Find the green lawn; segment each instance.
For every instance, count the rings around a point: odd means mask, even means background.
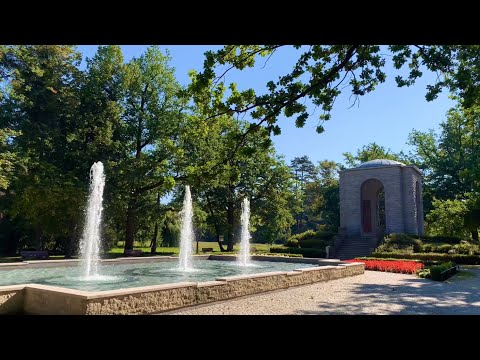
[[[122,257],[124,252],[124,241],[119,241],[116,246],[106,253],[101,256],[103,258],[111,258]],[[204,253],[207,254],[220,254],[221,252],[218,243],[214,242],[199,242],[199,254],[204,254],[201,248],[211,248],[214,250]],[[179,247],[157,247],[157,255],[174,256],[179,254]],[[283,247],[280,245],[258,244],[251,244],[251,248],[255,248],[255,253],[269,253],[272,247]],[[13,262],[21,262],[22,260],[20,256],[12,257],[4,257],[0,256],[0,263]],[[141,250],[146,255],[150,254],[150,247],[142,247],[141,244],[136,242],[134,248],[136,250]],[[49,260],[64,259],[64,256],[49,256]],[[239,245],[234,245],[234,251],[239,252]],[[194,253],[196,253],[196,244],[195,242]]]
[[[199,254],[203,254],[202,248],[211,248],[214,250],[205,252],[209,254],[216,253],[221,253],[218,243],[214,242],[199,242]],[[177,255],[179,252],[179,247],[157,247],[157,254],[162,255],[162,254],[169,255]],[[257,244],[251,244],[251,247],[255,248],[256,252],[260,253],[264,253],[269,252],[271,247],[281,247],[281,245]],[[108,254],[115,256],[118,256],[118,254],[123,254],[124,248],[123,249],[124,243],[123,241],[119,241],[116,246],[111,249]],[[150,247],[142,247],[141,244],[136,242],[134,248],[136,250],[140,250],[145,253],[150,253]],[[234,251],[239,251],[239,245],[234,245]],[[196,253],[196,242],[195,244],[194,253]]]

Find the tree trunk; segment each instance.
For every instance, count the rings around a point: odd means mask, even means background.
[[[156,252],[157,244],[158,226],[158,222],[155,223],[154,233],[151,244],[151,254],[155,254]]]
[[[223,247],[223,243],[220,240],[220,235],[218,231],[218,229],[216,233],[217,237],[217,242],[219,245],[220,251],[223,252],[228,251]]]
[[[156,252],[157,245],[158,227],[158,219],[155,223],[154,233],[151,244],[151,254],[155,254]],[[160,193],[157,193],[156,206],[159,207],[160,199]]]
[[[227,232],[228,230],[227,237],[228,235],[227,244],[227,250],[228,252],[232,252],[234,248],[233,234],[234,226],[234,204],[232,201],[228,201],[227,204]]]
[[[473,240],[477,242],[479,242],[479,240],[478,229],[475,229],[471,231],[472,237]]]
[[[74,246],[77,242],[78,236],[78,232],[79,226],[76,224],[72,224],[73,231],[71,235],[68,238],[65,250],[65,258],[68,259],[72,258],[72,257],[74,250]]]
[[[207,202],[207,206],[210,213],[212,217],[212,221],[214,222],[214,225],[217,237],[217,242],[219,245],[220,250],[221,252],[225,252],[226,250],[223,246],[222,242],[220,240],[220,229],[217,221],[216,220],[215,215],[213,211],[213,207],[212,207],[210,199],[207,192],[206,196]]]
[[[39,226],[37,225],[35,225],[34,230],[34,242],[37,249],[38,250],[43,250],[43,243],[41,239],[41,231]]]
[[[135,227],[134,220],[134,205],[135,201],[132,197],[129,202],[127,211],[126,228],[126,234],[125,245],[124,250],[133,250],[134,244]]]

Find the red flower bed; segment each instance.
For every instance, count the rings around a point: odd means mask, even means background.
[[[365,270],[381,271],[390,272],[411,274],[415,274],[417,270],[424,269],[424,264],[420,262],[410,261],[406,261],[398,260],[400,261],[392,260],[370,260],[355,259],[351,260],[344,260],[347,262],[361,262],[365,264]]]

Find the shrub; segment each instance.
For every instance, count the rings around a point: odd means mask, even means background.
[[[437,245],[431,244],[431,252],[438,253],[444,253],[449,254],[452,249],[453,246],[450,244],[443,244]]]
[[[293,240],[297,240],[297,241],[309,238],[311,238],[315,237],[316,233],[315,231],[311,230],[310,230],[305,231],[305,232],[293,235],[290,239]]]
[[[333,238],[336,234],[335,232],[325,231],[320,231],[307,230],[307,231],[292,236],[290,239],[295,239],[299,241],[315,238],[318,239],[329,240]]]
[[[454,262],[448,261],[450,262],[446,262],[439,265],[435,265],[430,267],[430,276],[432,280],[439,281],[443,281],[454,275],[456,272],[456,265]]]
[[[383,243],[377,248],[378,251],[383,252],[396,251],[401,250],[405,252],[412,253],[416,251],[420,251],[421,247],[421,242],[413,236],[408,234],[398,233],[393,233],[386,236]]]
[[[396,244],[383,243],[377,247],[375,251],[382,252],[395,252],[410,253],[414,253],[414,246],[412,245],[404,246],[400,246]]]
[[[292,238],[288,240],[285,244],[286,247],[291,247],[298,248],[299,246],[299,241],[296,239],[295,239]]]
[[[429,278],[431,277],[430,268],[424,268],[422,269],[417,271],[416,275],[421,278]]]
[[[263,253],[259,254],[256,254],[256,256],[272,256],[289,257],[303,257],[302,254],[283,253],[282,253]]]
[[[415,237],[416,236],[408,234],[402,233],[393,233],[386,236],[385,242],[400,244],[405,244],[410,245],[412,244]]]
[[[459,244],[462,239],[461,237],[451,236],[422,236],[421,239],[422,239],[424,243],[440,243]]]
[[[480,247],[476,244],[469,243],[468,241],[462,240],[460,243],[452,246],[451,252],[455,254],[465,254],[469,255],[480,254]]]
[[[331,241],[327,240],[319,239],[306,239],[298,242],[300,247],[303,248],[309,248],[324,249],[326,246],[333,245]]]
[[[419,270],[423,269],[424,265],[422,262],[415,261],[393,260],[366,259],[356,258],[352,260],[345,260],[348,262],[364,262],[366,270],[381,271],[399,273],[414,274]]]
[[[369,256],[367,257],[358,257],[354,259],[357,260],[385,260],[396,261],[400,260],[418,262],[422,262],[422,260],[410,259],[405,259],[395,258],[389,257],[381,258]]]
[[[476,265],[480,264],[480,256],[476,255],[452,254],[425,253],[418,253],[410,254],[412,253],[392,252],[374,252],[371,257],[379,258],[412,259],[416,259],[424,261],[452,261],[458,264],[471,265]]]
[[[327,255],[324,249],[304,248],[298,248],[288,247],[286,248],[271,248],[270,251],[272,253],[281,253],[300,254],[304,257],[323,258]]]
[[[329,245],[333,245],[333,238],[336,234],[334,232],[324,231],[317,231],[309,230],[302,233],[297,234],[293,236],[287,241],[286,246],[289,247],[312,248],[319,249],[323,249]]]

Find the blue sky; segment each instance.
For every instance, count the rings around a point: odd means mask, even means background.
[[[431,128],[437,129],[440,122],[444,119],[446,111],[455,104],[448,97],[448,93],[442,93],[436,100],[429,102],[425,101],[426,85],[434,83],[436,75],[425,72],[423,77],[412,87],[398,88],[394,82],[395,70],[387,60],[386,74],[387,78],[385,83],[379,85],[375,91],[360,98],[359,104],[349,108],[353,101],[347,93],[340,96],[334,106],[331,120],[324,123],[325,133],[317,134],[315,130],[318,123],[319,109],[309,118],[304,128],[296,128],[293,118],[281,118],[278,123],[282,129],[282,135],[272,137],[278,153],[284,155],[288,162],[296,156],[307,155],[315,162],[325,159],[343,162],[342,152],[354,152],[362,146],[374,141],[396,152],[403,150],[407,152],[411,149],[406,143],[412,129],[425,131]],[[239,89],[254,88],[257,94],[264,93],[267,81],[277,79],[279,75],[289,72],[298,52],[294,49],[288,48],[278,52],[265,64],[261,59],[257,68],[227,75],[226,82],[237,82]],[[177,80],[185,86],[189,82],[188,71],[192,69],[200,71],[203,65],[205,51],[220,48],[220,46],[181,45],[175,46],[160,46],[170,51],[173,66],[176,70]],[[122,45],[122,50],[126,61],[143,53],[148,46]],[[82,45],[77,48],[87,57],[92,57],[98,45]]]

